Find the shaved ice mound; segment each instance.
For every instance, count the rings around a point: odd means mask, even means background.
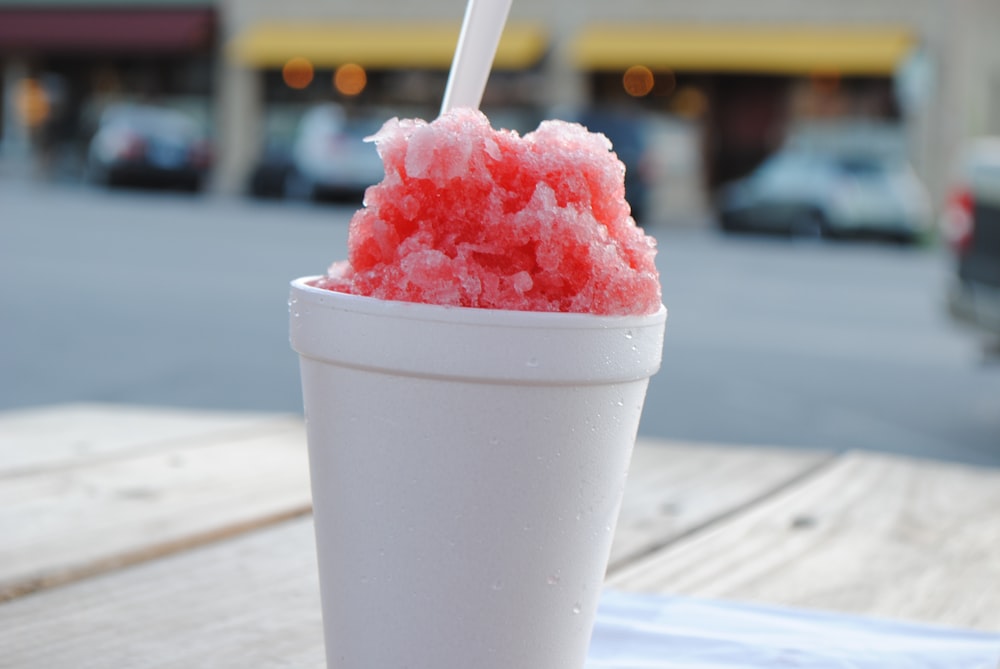
[[[624,167],[614,154],[609,140],[576,124],[548,120],[523,137],[512,131],[494,130],[481,112],[458,108],[431,122],[392,119],[373,138],[385,166],[385,180],[367,190],[364,207],[355,213],[350,223],[348,261],[335,263],[317,287],[382,299],[465,307],[550,312],[580,312],[604,315],[647,315],[660,309],[661,293],[655,264],[655,241],[636,226],[624,195]]]

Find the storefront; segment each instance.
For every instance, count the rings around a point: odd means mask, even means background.
[[[134,3],[93,7],[53,6],[43,3],[0,3],[0,62],[3,74],[3,119],[0,143],[4,156],[29,162],[45,171],[78,171],[87,139],[92,134],[102,109],[111,102],[122,100],[153,101],[181,106],[205,123],[211,115],[217,18],[212,3]]]
[[[254,161],[254,151],[289,143],[299,118],[310,106],[332,101],[354,114],[385,118],[389,115],[434,117],[440,104],[460,27],[460,20],[442,21],[423,20],[405,21],[337,20],[298,21],[283,19],[254,20],[233,35],[226,44],[227,80],[239,114],[226,114],[238,124],[229,127],[230,137],[223,142],[234,151],[245,152],[244,157],[223,167],[221,178],[224,189],[239,189],[245,179],[247,160]],[[507,26],[494,63],[494,71],[484,107],[515,124],[537,123],[537,111],[542,107],[537,84],[548,47],[548,35],[539,23],[513,21]],[[236,134],[257,139],[249,145]]]
[[[946,0],[871,0],[865,3],[791,3],[769,0],[749,5],[728,0],[640,2],[548,1],[514,4],[483,104],[500,124],[519,126],[518,117],[576,115],[584,107],[608,105],[630,107],[687,132],[681,143],[660,151],[662,157],[683,154],[696,134],[703,181],[712,186],[745,172],[775,147],[798,120],[859,117],[897,123],[906,135],[910,157],[932,189],[940,195],[947,172],[945,161],[969,135],[1000,132],[1000,52],[990,32],[1000,18],[996,0],[971,0],[954,9]],[[391,0],[339,3],[316,0],[123,0],[0,0],[0,76],[3,88],[1,155],[28,155],[31,146],[79,141],[104,99],[158,97],[189,103],[212,125],[218,146],[217,188],[238,192],[271,133],[288,131],[304,106],[331,100],[356,109],[387,108],[431,117],[441,99],[465,3],[431,0],[415,5]],[[687,162],[662,180],[674,183],[692,169]]]
[[[681,184],[681,190],[708,189],[747,172],[779,144],[797,120],[857,116],[898,124],[918,159],[932,143],[930,113],[925,106],[919,119],[904,114],[897,101],[898,71],[916,51],[928,48],[927,37],[935,28],[929,6],[913,13],[900,0],[877,0],[865,17],[850,7],[827,13],[764,3],[752,10],[722,1],[700,9],[669,1],[654,7],[625,1],[612,9],[584,0],[578,3],[548,3],[514,6],[483,103],[499,125],[523,126],[545,115],[579,119],[588,108],[613,107],[627,119],[638,114],[653,119],[663,137],[654,154],[671,164],[651,169],[660,183]],[[418,8],[393,8],[384,0],[348,9],[310,0],[294,0],[285,12],[259,0],[232,5],[226,16],[224,98],[228,137],[223,142],[233,160],[223,167],[221,183],[237,188],[267,137],[291,131],[294,106],[325,100],[359,108],[391,108],[405,114],[435,115],[460,27],[456,9],[434,0]],[[360,89],[340,87],[339,78],[364,81]],[[947,41],[935,35],[931,48],[944,50]],[[664,200],[678,202],[676,191]]]
[[[595,23],[585,27],[572,42],[574,63],[589,74],[590,98],[595,104],[623,104],[626,99],[647,112],[686,119],[699,125],[704,179],[710,188],[747,173],[785,140],[790,129],[803,122],[837,119],[858,119],[901,124],[893,89],[895,72],[918,44],[912,30],[906,27],[775,25],[704,25]]]

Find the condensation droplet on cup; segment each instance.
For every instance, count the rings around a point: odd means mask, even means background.
[[[581,613],[582,609],[581,605],[579,603],[575,603],[572,608],[572,612],[574,615],[578,615]]]
[[[634,336],[632,331],[630,330],[626,330],[625,334],[625,338],[628,339],[633,339]]]
[[[500,439],[497,437],[491,437],[488,441],[491,446],[496,446],[500,443]]]
[[[492,584],[492,590],[497,591],[499,591],[503,589],[503,585],[502,581],[498,580]]]
[[[559,584],[561,577],[560,573],[556,572],[557,573],[550,574],[547,578],[547,585],[552,586]]]

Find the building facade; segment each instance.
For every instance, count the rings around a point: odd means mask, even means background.
[[[665,183],[692,178],[709,188],[743,173],[776,147],[799,121],[865,119],[898,127],[905,139],[905,151],[939,200],[946,185],[951,156],[967,137],[1000,132],[1000,45],[992,37],[1000,22],[1000,4],[992,0],[848,0],[838,3],[786,0],[681,2],[674,0],[543,0],[514,4],[483,105],[499,123],[528,124],[533,117],[569,115],[598,105],[658,120],[663,144]],[[461,0],[404,3],[397,0],[215,0],[124,1],[96,3],[38,0],[29,3],[0,0],[0,54],[4,75],[3,152],[8,155],[29,147],[23,83],[57,70],[70,82],[84,76],[58,59],[86,63],[87,87],[75,82],[73,96],[91,101],[113,84],[133,95],[144,85],[163,95],[205,97],[218,149],[215,184],[221,191],[239,191],[271,135],[287,133],[300,109],[319,100],[333,100],[353,109],[390,109],[432,117],[441,98],[465,3]],[[56,22],[81,19],[79,12],[118,11],[119,17],[160,11],[187,17],[187,27],[162,43],[120,27],[71,46],[59,43],[66,35],[50,29],[46,39],[24,37],[26,6]],[[129,81],[128,63],[137,58],[147,66]]]
[[[0,109],[0,150],[7,163],[32,164],[48,171],[77,170],[88,134],[92,134],[102,107],[119,99],[169,99],[186,104],[192,114],[209,118],[218,48],[218,16],[214,3],[206,0],[171,0],[163,2],[136,0],[109,0],[99,3],[64,0],[0,1],[0,89],[3,93]]]

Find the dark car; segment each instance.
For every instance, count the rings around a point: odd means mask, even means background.
[[[959,179],[950,196],[942,218],[943,231],[949,242],[956,258],[955,269],[948,292],[948,303],[953,317],[1000,337],[1000,137],[979,139],[967,149],[961,163]]]
[[[259,198],[283,198],[285,194],[286,183],[293,168],[290,146],[280,141],[274,140],[266,144],[258,161],[253,168],[249,177],[248,190],[250,195]]]
[[[119,104],[108,107],[102,114],[98,128],[89,145],[87,160],[87,174],[92,181],[106,185],[162,186],[196,190],[201,188],[211,163],[211,152],[209,144],[195,121],[180,111],[159,106],[135,104]]]

